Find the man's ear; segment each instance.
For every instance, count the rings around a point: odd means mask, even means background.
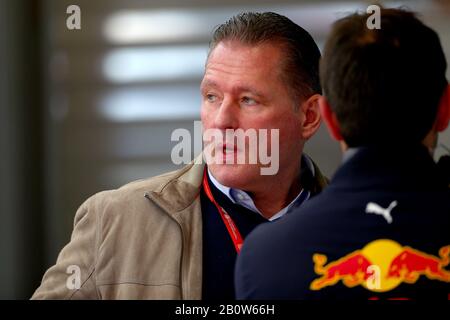
[[[344,140],[342,136],[340,131],[338,122],[335,114],[332,110],[326,98],[322,96],[321,96],[318,101],[319,106],[322,117],[332,138],[338,141],[342,141]]]
[[[447,127],[449,123],[450,119],[450,85],[447,85],[441,98],[440,101],[439,107],[436,120],[436,130],[439,132],[444,131]]]
[[[302,139],[307,140],[310,138],[316,133],[320,126],[321,122],[321,117],[319,108],[318,101],[321,95],[315,94],[308,98],[300,107],[302,112],[304,116],[302,126]]]

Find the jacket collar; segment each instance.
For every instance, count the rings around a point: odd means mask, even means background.
[[[191,163],[179,170],[160,177],[164,179],[155,189],[147,191],[145,195],[152,200],[159,206],[174,218],[179,213],[191,205],[197,198],[200,193],[205,164],[202,153]],[[316,164],[311,160],[314,170],[314,177],[303,177],[301,181],[305,183],[304,187],[311,192],[312,196],[323,190],[328,184],[328,180],[320,171]]]
[[[385,190],[425,190],[440,189],[445,185],[440,176],[436,165],[425,146],[418,145],[411,145],[392,147],[366,147],[358,148],[351,157],[347,159],[337,171],[332,180],[330,187],[337,188],[345,188],[362,190],[365,189],[382,188]]]
[[[202,160],[202,155],[199,155],[196,159],[181,169],[169,174],[166,177],[154,190],[150,190],[146,192],[145,196],[148,197],[164,210],[172,216],[185,209],[193,203],[199,194],[201,186],[204,168],[204,163]]]

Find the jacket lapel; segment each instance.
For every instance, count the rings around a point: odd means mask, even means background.
[[[200,192],[204,166],[200,161],[201,156],[172,176],[156,190],[146,192],[146,196],[160,207],[177,222],[180,227],[183,239],[183,245],[181,263],[181,281],[182,299],[193,300],[201,299],[202,277],[202,224],[201,207],[199,194]]]

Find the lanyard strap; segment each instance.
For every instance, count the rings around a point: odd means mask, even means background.
[[[203,178],[203,187],[205,192],[209,199],[216,207],[223,221],[232,240],[237,253],[239,253],[243,244],[243,240],[239,231],[237,227],[231,217],[217,202],[214,198],[210,188],[207,176],[207,171],[205,167]]]

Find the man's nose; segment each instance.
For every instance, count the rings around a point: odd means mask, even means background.
[[[238,127],[239,118],[238,120],[239,107],[230,99],[226,98],[222,101],[221,107],[220,106],[215,118],[215,127],[219,129],[230,129],[228,128],[234,129]]]

